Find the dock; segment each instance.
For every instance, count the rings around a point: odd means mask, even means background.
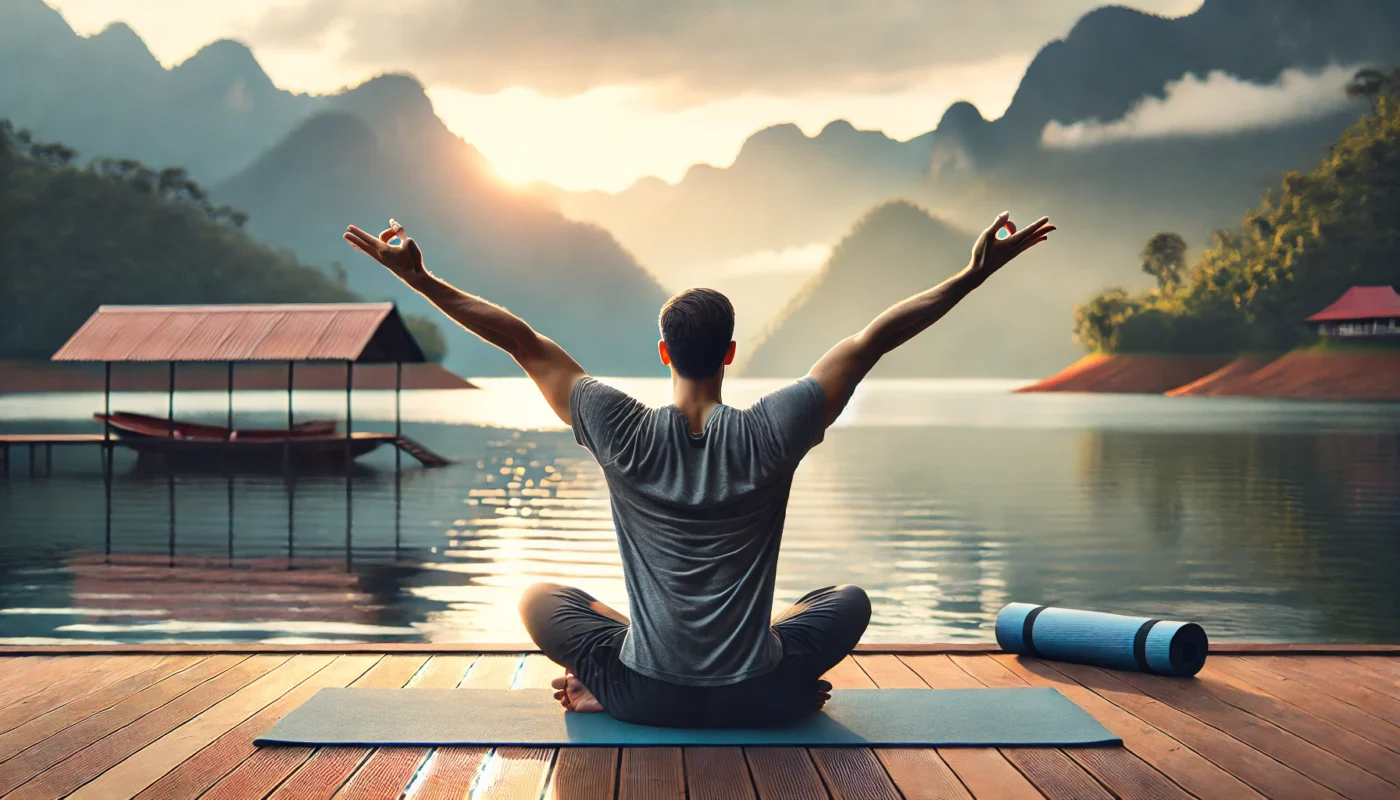
[[[23,449],[27,452],[27,462],[28,472],[31,477],[51,470],[53,447],[81,445],[101,445],[106,441],[117,447],[130,447],[130,443],[119,437],[106,438],[101,434],[0,434],[0,477],[6,477],[11,474],[16,451]],[[351,437],[358,441],[375,441],[391,444],[426,467],[440,467],[450,465],[451,460],[437,453],[411,437],[402,434],[373,432],[352,432]],[[343,440],[346,435],[340,434],[332,438]],[[37,455],[43,453],[42,459]]]
[[[0,796],[7,798],[442,798],[752,800],[909,800],[928,798],[1356,798],[1400,798],[1400,647],[1217,646],[1196,679],[1171,679],[1019,657],[982,645],[865,645],[827,676],[836,688],[912,688],[1055,687],[1123,739],[1123,746],[1070,748],[707,748],[253,747],[253,740],[322,687],[435,688],[545,688],[562,670],[539,654],[510,646],[364,645],[283,646],[155,645],[0,648]]]

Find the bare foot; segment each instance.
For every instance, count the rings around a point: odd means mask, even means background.
[[[832,688],[832,684],[824,680],[818,681],[818,694],[816,706],[817,710],[821,710],[830,698],[830,692]]]
[[[604,707],[582,683],[578,678],[571,673],[566,672],[565,676],[552,680],[551,685],[556,691],[554,696],[567,711],[582,713],[604,712]]]

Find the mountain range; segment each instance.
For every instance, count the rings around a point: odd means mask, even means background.
[[[1038,248],[1033,265],[1002,276],[941,325],[948,338],[991,348],[952,347],[889,369],[898,374],[1031,375],[1057,368],[1076,355],[1069,333],[1071,306],[1110,283],[1143,284],[1136,256],[1147,236],[1170,229],[1199,246],[1213,228],[1229,225],[1287,170],[1308,168],[1325,154],[1326,144],[1361,112],[1360,106],[1283,124],[1205,135],[1137,138],[1080,148],[1050,149],[1041,143],[1048,126],[1121,122],[1142,102],[1168,97],[1173,82],[1217,73],[1264,86],[1293,70],[1400,62],[1400,5],[1390,0],[1208,0],[1193,14],[1171,20],[1116,6],[1094,10],[1033,58],[1007,111],[991,121],[969,102],[951,105],[933,131],[902,141],[837,120],[813,137],[786,123],[752,134],[729,167],[696,165],[676,185],[648,178],[617,194],[503,189],[484,156],[442,125],[420,83],[406,75],[385,75],[329,96],[298,95],[275,87],[244,44],[219,40],[170,70],[158,63],[136,33],[120,22],[91,37],[78,36],[43,0],[0,0],[0,113],[43,138],[73,144],[85,157],[120,156],[185,167],[218,200],[249,212],[249,233],[329,272],[343,260],[350,288],[371,298],[392,297],[417,312],[426,304],[337,240],[346,222],[370,226],[395,216],[422,243],[435,272],[510,308],[567,345],[590,370],[620,375],[655,374],[655,312],[669,289],[704,283],[732,293],[745,323],[739,328],[751,375],[806,369],[787,340],[840,293],[833,287],[867,285],[869,298],[891,296],[962,266],[973,234],[1004,208],[1021,220],[1049,213],[1061,228],[1053,247]],[[463,332],[453,334],[449,366],[475,375],[512,371],[509,361]],[[822,269],[735,268],[756,252],[838,246]],[[1027,348],[992,346],[1014,330]]]
[[[133,157],[156,166],[179,165],[210,188],[211,198],[248,212],[247,231],[263,242],[292,251],[300,260],[333,272],[342,261],[349,288],[372,299],[394,299],[411,312],[428,310],[428,303],[339,239],[349,222],[370,228],[396,218],[419,240],[435,273],[517,312],[547,334],[566,342],[579,361],[602,374],[656,374],[656,313],[666,296],[661,286],[606,232],[591,224],[568,220],[542,202],[504,189],[481,154],[442,125],[421,85],[409,76],[385,75],[329,96],[296,95],[275,87],[245,45],[227,40],[212,43],[173,69],[164,69],[130,28],[117,22],[91,38],[77,35],[56,11],[39,0],[0,0],[0,114],[41,139],[63,141],[87,157]],[[450,326],[448,367],[472,374],[511,374],[516,368],[505,355]]]

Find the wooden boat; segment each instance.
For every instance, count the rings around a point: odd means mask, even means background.
[[[289,429],[231,428],[214,424],[172,420],[128,412],[115,412],[109,415],[96,412],[92,418],[105,424],[124,444],[137,452],[142,465],[150,465],[153,460],[165,466],[191,470],[208,469],[275,470],[288,466],[301,469],[344,466],[347,455],[347,436],[336,431],[336,422],[329,420],[314,420],[297,424]],[[348,437],[348,456],[352,460],[372,451],[392,437],[369,434]]]

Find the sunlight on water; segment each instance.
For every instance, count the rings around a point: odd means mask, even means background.
[[[818,586],[854,581],[870,590],[875,612],[866,641],[989,640],[991,619],[1005,602],[1023,600],[1202,621],[1216,638],[1333,641],[1394,641],[1400,594],[1392,579],[1400,554],[1400,406],[1141,397],[1014,395],[1015,381],[875,381],[861,388],[844,417],[804,462],[794,483],[776,598],[783,605]],[[597,467],[526,380],[489,379],[479,391],[409,392],[404,397],[406,432],[458,462],[442,470],[422,470],[410,459],[396,482],[392,450],[373,453],[353,476],[348,530],[344,477],[177,475],[173,497],[166,475],[136,472],[129,454],[118,453],[108,553],[103,482],[94,448],[60,451],[53,474],[30,478],[22,455],[0,485],[0,637],[7,641],[524,641],[515,608],[522,589],[540,579],[576,584],[622,610],[627,606],[604,482]],[[0,397],[0,430],[87,431],[100,396]],[[235,397],[239,424],[278,424],[287,398],[279,392],[246,392]],[[392,430],[393,394],[363,390],[353,399],[356,430]],[[179,417],[222,419],[227,398],[219,393],[181,393],[175,404]],[[299,419],[344,415],[343,393],[298,392],[295,411]],[[653,405],[668,402],[669,384],[662,380],[620,380],[614,382]],[[113,408],[164,414],[164,394],[121,394]],[[782,381],[736,381],[725,400],[743,407]]]

